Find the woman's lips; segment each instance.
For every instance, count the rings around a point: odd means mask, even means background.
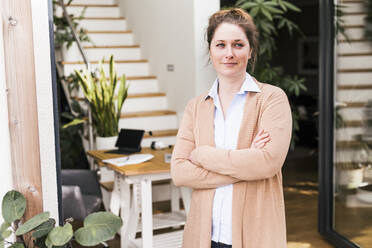
[[[229,67],[237,65],[237,63],[224,63],[222,64]]]

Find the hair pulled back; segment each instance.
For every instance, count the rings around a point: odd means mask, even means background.
[[[251,58],[248,63],[252,71],[254,70],[254,66],[257,58],[258,44],[258,33],[252,17],[247,13],[243,10],[239,8],[232,8],[234,9],[221,10],[213,14],[209,19],[209,24],[207,29],[207,33],[208,48],[210,49],[212,39],[216,30],[220,24],[225,23],[235,24],[241,27],[244,31],[246,35],[249,42],[250,47],[252,51]]]

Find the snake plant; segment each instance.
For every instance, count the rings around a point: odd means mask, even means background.
[[[104,62],[104,58],[99,62],[98,75],[86,69],[81,72],[77,70],[74,70],[79,80],[79,84],[89,105],[92,116],[92,124],[97,136],[106,137],[114,136],[118,135],[118,124],[120,117],[123,104],[128,94],[128,86],[125,75],[124,73],[119,81],[115,67],[115,63],[111,54],[109,64],[109,76],[107,79],[103,64]],[[76,119],[64,126],[64,128],[73,125],[79,124],[85,121],[82,119]],[[115,89],[119,83],[120,84],[117,93]]]

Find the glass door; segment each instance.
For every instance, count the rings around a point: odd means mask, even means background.
[[[319,147],[320,159],[319,231],[337,247],[372,247],[372,241],[372,42],[367,40],[364,33],[365,25],[366,7],[364,1],[346,0],[335,5],[330,1],[322,1],[323,20],[321,47],[321,64],[323,68],[320,78],[321,89],[320,94],[320,128],[321,134]],[[333,24],[336,19],[336,30]],[[338,15],[334,20],[333,15]]]

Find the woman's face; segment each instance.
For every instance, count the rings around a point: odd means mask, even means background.
[[[210,57],[214,68],[219,76],[230,77],[237,77],[245,74],[248,61],[251,57],[251,50],[249,42],[246,35],[241,27],[235,24],[225,23],[221,23],[217,28],[212,39],[210,47]]]

